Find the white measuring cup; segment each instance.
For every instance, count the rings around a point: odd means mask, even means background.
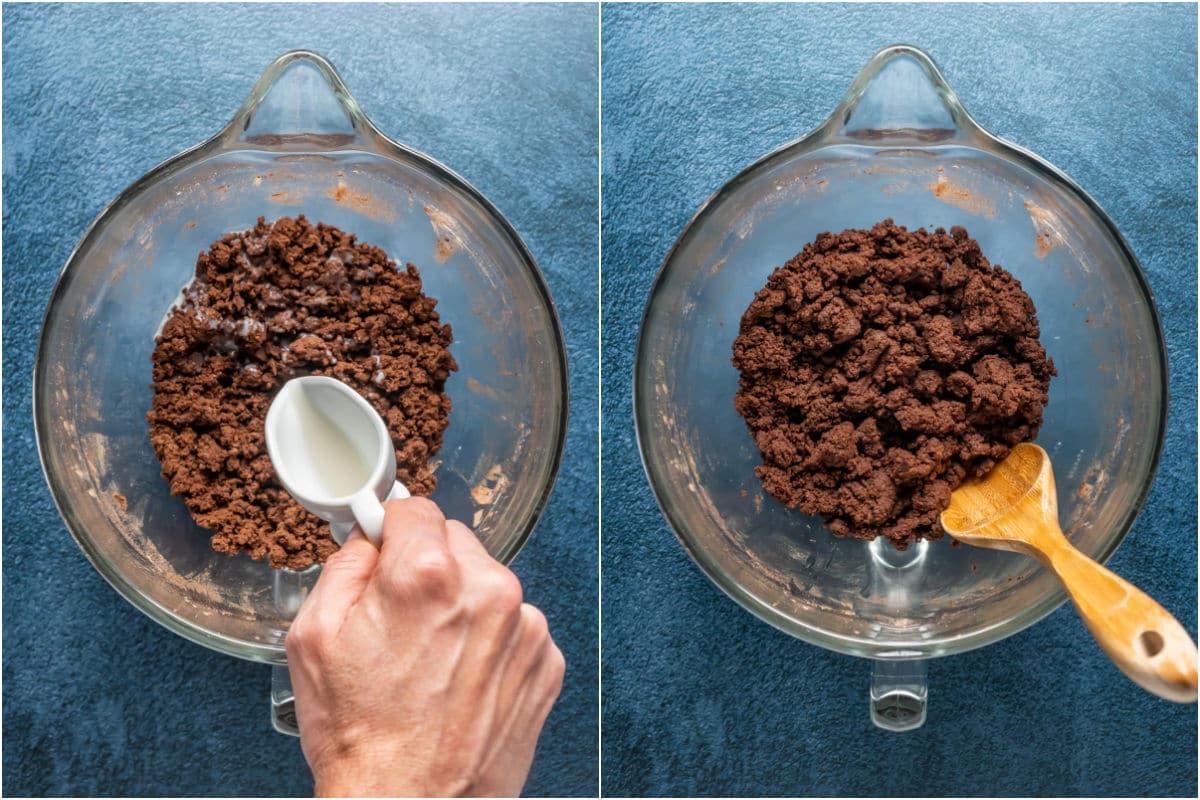
[[[380,546],[384,515],[382,501],[410,497],[407,488],[396,479],[396,453],[385,424],[373,407],[355,390],[334,377],[308,376],[288,380],[276,395],[266,416],[265,435],[267,449],[281,484],[305,508],[330,524],[334,540],[341,545],[357,522],[373,545]]]

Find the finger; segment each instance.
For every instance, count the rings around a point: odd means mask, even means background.
[[[497,686],[509,659],[517,649],[519,630],[523,617],[523,589],[520,581],[512,571],[489,555],[470,530],[460,523],[452,521],[447,523],[447,536],[450,549],[460,566],[461,586],[459,606],[467,610],[472,630],[477,632],[480,645],[464,655],[464,661],[472,664],[471,671],[482,685]]]
[[[302,605],[298,615],[314,616],[320,619],[319,629],[328,634],[335,633],[352,606],[357,602],[374,572],[378,559],[378,552],[357,527],[348,536],[342,547],[327,560],[313,589]]]
[[[385,514],[381,542],[381,556],[385,567],[411,558],[414,554],[427,550],[442,551],[446,549],[446,521],[439,507],[428,499],[421,497],[413,497],[384,503]]]
[[[561,651],[551,639],[547,639],[540,654],[527,674],[526,679],[519,691],[520,699],[516,706],[514,733],[517,738],[528,736],[531,749],[535,745],[541,729],[561,693],[566,665]]]
[[[449,596],[458,590],[458,565],[448,546],[445,518],[436,504],[426,498],[414,497],[386,502],[377,576],[381,590],[388,595],[415,591],[417,596],[438,595]]]
[[[510,712],[504,721],[493,745],[485,756],[485,765],[502,759],[509,765],[524,765],[527,770],[543,727],[561,691],[565,665],[561,652],[548,635],[531,659],[508,707]]]
[[[566,662],[561,650],[555,643],[550,641],[546,655],[540,663],[535,680],[541,692],[542,700],[542,706],[535,721],[539,728],[544,721],[561,693],[565,676]]]
[[[544,719],[536,725],[531,725],[527,707],[532,690],[531,686],[524,684],[507,709],[507,713],[484,754],[480,771],[484,775],[497,775],[502,785],[480,787],[479,796],[512,797],[520,796],[523,785],[523,779],[529,772]]]
[[[547,644],[550,640],[547,621],[541,611],[528,603],[523,603],[520,609],[520,617],[516,629],[510,655],[502,673],[500,690],[502,697],[515,698],[545,653]]]
[[[523,589],[520,581],[514,573],[490,555],[469,528],[456,520],[446,522],[448,548],[460,566],[463,598],[466,607],[473,611],[472,626],[487,631],[485,639],[495,645],[478,655],[494,660],[501,656],[505,661],[514,641],[510,638],[522,618]]]
[[[491,563],[497,563],[488,552],[471,529],[457,520],[447,520],[446,525],[446,536],[449,549],[461,560],[465,558],[475,561],[484,560]]]

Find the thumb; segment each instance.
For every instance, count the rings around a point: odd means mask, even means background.
[[[311,593],[304,603],[305,608],[311,607],[323,617],[328,616],[339,620],[344,618],[353,604],[358,600],[373,573],[380,553],[366,538],[356,525],[340,549],[328,559],[322,569],[322,573]]]

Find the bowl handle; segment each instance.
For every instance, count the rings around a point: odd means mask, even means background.
[[[288,620],[293,619],[304,599],[308,595],[320,574],[320,565],[315,565],[303,571],[284,569],[273,570],[272,581],[273,601],[281,617]],[[271,687],[269,696],[272,727],[277,731],[286,735],[299,736],[299,731],[296,719],[294,695],[286,662],[272,665]]]
[[[924,724],[926,717],[927,695],[927,672],[925,659],[913,657],[912,653],[897,653],[890,657],[873,660],[870,694],[870,714],[872,722],[879,728],[894,732],[902,732],[915,730]]]
[[[294,695],[287,665],[272,665],[271,687],[270,694],[271,722],[275,731],[286,735],[299,737],[299,731],[296,718]]]
[[[383,136],[366,116],[332,65],[321,56],[310,51],[297,50],[278,57],[257,81],[249,96],[232,120],[218,136],[225,148],[249,147],[277,151],[294,150],[308,152],[352,147],[372,149]]]
[[[981,130],[967,112],[928,54],[912,46],[896,45],[882,49],[862,69],[844,99],[831,116],[817,130],[824,139],[868,143],[879,146],[924,145],[956,140],[963,141],[976,138]]]
[[[881,729],[898,732],[915,730],[923,725],[926,717],[927,686],[925,654],[911,647],[879,652],[874,659],[870,691],[870,714],[872,722]],[[899,552],[886,539],[877,538],[866,545],[867,565],[871,591],[882,598],[886,598],[890,606],[900,608],[911,607],[914,590],[920,586],[927,562],[928,541],[921,541]]]

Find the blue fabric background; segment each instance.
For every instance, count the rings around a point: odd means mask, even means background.
[[[554,495],[535,535],[514,564],[530,600],[545,610],[569,663],[565,691],[546,728],[526,791],[531,794],[590,795],[597,790],[596,335],[597,60],[598,10],[595,6],[116,6],[6,7],[4,13],[4,312],[3,789],[5,794],[292,795],[312,790],[297,741],[271,732],[267,704],[269,669],[204,650],[169,633],[125,603],[88,565],[59,520],[40,472],[30,421],[30,379],[41,316],[54,280],[78,238],[107,202],[150,167],[214,133],[227,122],[271,60],[290,48],[312,48],[331,59],[372,120],[387,134],[430,154],[467,178],[507,216],[539,261],[557,304],[569,348],[573,403],[567,452]]]
[[[868,664],[796,641],[751,617],[712,585],[679,546],[655,505],[637,455],[631,416],[631,370],[637,326],[653,277],[675,238],[702,202],[745,165],[824,120],[874,51],[899,41],[920,46],[932,54],[969,110],[986,128],[1030,148],[1072,175],[1116,221],[1150,276],[1163,317],[1172,374],[1168,442],[1154,489],[1135,528],[1111,562],[1196,630],[1196,93],[1196,9],[1188,6],[630,6],[602,7],[603,251],[603,787],[606,794],[1129,795],[1196,796],[1197,708],[1160,701],[1130,683],[1099,653],[1069,605],[1038,625],[997,645],[930,664],[929,722],[915,734],[889,734],[872,729],[867,712]]]

